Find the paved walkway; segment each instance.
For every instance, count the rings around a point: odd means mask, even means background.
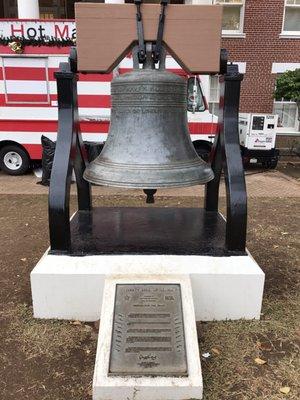
[[[257,172],[253,171],[247,172],[246,179],[248,196],[251,197],[300,197],[300,182],[278,171],[272,171]],[[0,194],[47,194],[49,188],[35,184],[40,180],[33,173],[22,176],[12,176],[6,175],[0,171]],[[162,189],[158,191],[157,195],[164,196],[203,196],[204,192],[203,186],[194,186],[194,187],[170,189]],[[143,193],[139,190],[129,190],[107,187],[97,187],[93,186],[93,196],[100,195],[107,196],[114,195],[137,196]],[[222,181],[221,186],[220,195],[225,197],[225,191],[224,182]],[[76,193],[76,185],[73,183],[71,193]]]

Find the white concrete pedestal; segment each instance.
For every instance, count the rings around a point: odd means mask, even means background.
[[[224,320],[229,319],[234,320],[242,318],[249,319],[260,319],[260,314],[263,294],[264,280],[264,273],[250,255],[225,257],[178,255],[102,255],[79,257],[56,255],[50,255],[46,253],[33,270],[31,274],[31,281],[34,315],[38,318],[47,318],[70,319],[85,321],[94,321],[100,319],[104,284],[107,275],[117,275],[121,277],[130,274],[138,276],[187,275],[191,278],[196,321]]]
[[[106,279],[104,288],[100,327],[93,384],[93,400],[184,400],[191,399],[198,400],[202,399],[203,386],[194,311],[192,289],[188,275],[182,276],[161,275],[157,276],[139,277],[135,275],[128,275],[126,276],[111,276]],[[186,350],[188,373],[188,377],[154,377],[108,376],[112,333],[115,291],[117,282],[119,284],[130,284],[134,283],[139,284],[149,283],[154,284],[180,284],[181,288],[182,304]]]

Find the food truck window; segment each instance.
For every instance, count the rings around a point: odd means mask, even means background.
[[[7,105],[16,104],[50,104],[50,86],[48,74],[48,58],[18,57],[2,57],[1,63],[2,65],[3,80],[5,101]]]

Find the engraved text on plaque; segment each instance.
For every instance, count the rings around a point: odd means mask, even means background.
[[[187,376],[187,368],[183,318],[182,310],[181,289],[179,284],[117,284],[116,291],[112,340],[109,371],[109,375],[158,376]]]

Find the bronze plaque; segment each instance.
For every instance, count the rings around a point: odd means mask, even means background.
[[[109,375],[154,376],[187,376],[187,367],[184,328],[182,309],[181,289],[179,284],[117,284],[116,291],[111,351],[110,356]]]

